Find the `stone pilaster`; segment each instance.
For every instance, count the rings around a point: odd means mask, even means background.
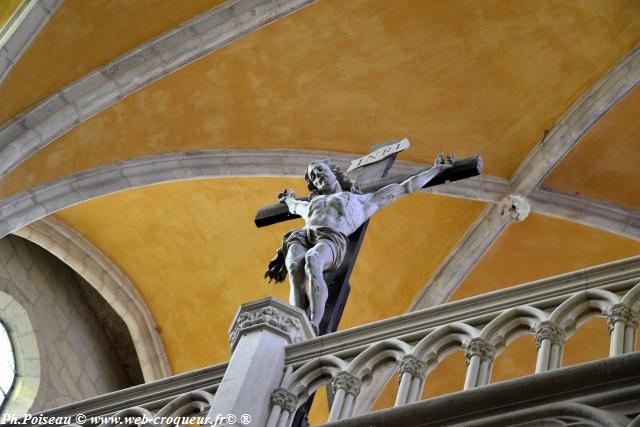
[[[281,389],[274,392],[281,383],[284,371],[285,345],[314,337],[311,326],[303,311],[275,298],[270,297],[264,299],[241,305],[229,330],[229,340],[233,354],[221,383],[215,395],[209,414],[213,420],[217,414],[251,415],[252,425],[267,425],[270,408],[274,399],[281,399],[285,409],[297,403]]]

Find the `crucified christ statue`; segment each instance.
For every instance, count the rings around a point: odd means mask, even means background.
[[[305,178],[310,192],[309,201],[296,200],[294,191],[286,190],[278,196],[279,201],[285,204],[291,214],[298,215],[304,219],[305,225],[302,229],[294,230],[285,234],[282,247],[269,265],[264,277],[282,282],[289,273],[290,289],[290,303],[306,311],[313,325],[317,330],[323,317],[328,290],[324,274],[337,270],[344,258],[347,250],[348,237],[380,209],[401,197],[422,188],[443,171],[453,165],[453,159],[449,155],[446,159],[441,153],[436,159],[432,168],[412,176],[400,183],[390,184],[374,192],[364,194],[354,185],[353,181],[332,162],[328,160],[313,161],[307,168]]]

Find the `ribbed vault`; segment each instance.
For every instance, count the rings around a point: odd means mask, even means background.
[[[373,219],[352,279],[353,291],[342,327],[349,327],[451,299],[457,299],[639,253],[640,219],[638,116],[640,109],[640,3],[620,1],[586,3],[489,1],[420,2],[350,1],[201,1],[185,2],[109,1],[66,0],[41,18],[43,28],[30,28],[33,38],[0,85],[0,230],[6,235],[51,213],[105,255],[135,287],[157,325],[172,370],[179,373],[228,358],[225,331],[239,303],[271,294],[286,298],[287,289],[264,286],[261,272],[284,231],[300,224],[292,223],[256,230],[251,222],[256,210],[287,186],[304,193],[301,171],[310,158],[332,156],[344,163],[386,140],[408,137],[413,144],[397,168],[404,171],[429,163],[437,152],[455,152],[459,158],[479,153],[485,160],[485,177],[407,197]],[[501,199],[515,191],[528,198],[533,213],[522,223],[510,223],[502,214]],[[523,356],[526,342],[519,340],[499,358],[505,372],[520,372],[509,363]],[[433,375],[431,393],[443,392],[455,376],[451,368]],[[594,340],[601,331],[591,324],[575,339]],[[495,379],[510,376],[496,371]]]

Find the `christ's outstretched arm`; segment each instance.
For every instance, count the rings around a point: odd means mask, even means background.
[[[371,194],[364,206],[366,217],[369,218],[379,209],[386,206],[402,196],[409,194],[422,188],[430,181],[437,176],[444,170],[452,166],[454,160],[449,156],[445,159],[441,153],[437,157],[432,168],[428,170],[413,176],[398,184],[390,184]]]
[[[296,200],[295,196],[295,192],[291,190],[285,190],[283,193],[279,194],[278,199],[280,202],[284,202],[287,206],[291,214],[298,215],[303,218],[306,222],[308,218],[309,202]]]

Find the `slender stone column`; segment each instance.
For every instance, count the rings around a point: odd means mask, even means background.
[[[562,362],[562,355],[565,339],[565,334],[563,330],[549,321],[543,321],[535,328],[535,342],[537,350],[537,357],[535,373],[540,373],[559,368]]]
[[[298,399],[294,394],[283,388],[276,388],[271,396],[271,412],[266,427],[288,427],[291,423],[298,405]]]
[[[607,312],[607,322],[609,330],[611,334],[610,355],[611,357],[635,351],[636,332],[639,322],[639,318],[638,313],[634,311],[623,303],[619,303],[612,306]]]
[[[491,371],[495,350],[494,346],[479,338],[474,338],[465,342],[463,346],[465,353],[465,358],[467,366],[467,374],[464,386],[465,390],[485,385],[489,383]]]
[[[427,364],[421,361],[413,355],[406,355],[400,360],[399,369],[400,384],[394,407],[400,406],[408,403],[412,403],[420,400],[427,368]]]
[[[339,420],[352,416],[353,410],[355,406],[355,400],[361,389],[361,380],[357,377],[345,371],[342,371],[337,374],[333,381],[333,385],[335,392],[333,402],[329,416],[328,422]]]
[[[271,297],[241,305],[230,328],[229,333],[232,356],[220,385],[216,392],[209,414],[211,421],[219,414],[223,415],[232,414],[238,419],[227,419],[221,426],[242,425],[241,416],[246,414],[250,416],[252,425],[266,425],[273,391],[280,385],[284,372],[285,345],[314,337],[312,329],[303,311],[275,298]]]

